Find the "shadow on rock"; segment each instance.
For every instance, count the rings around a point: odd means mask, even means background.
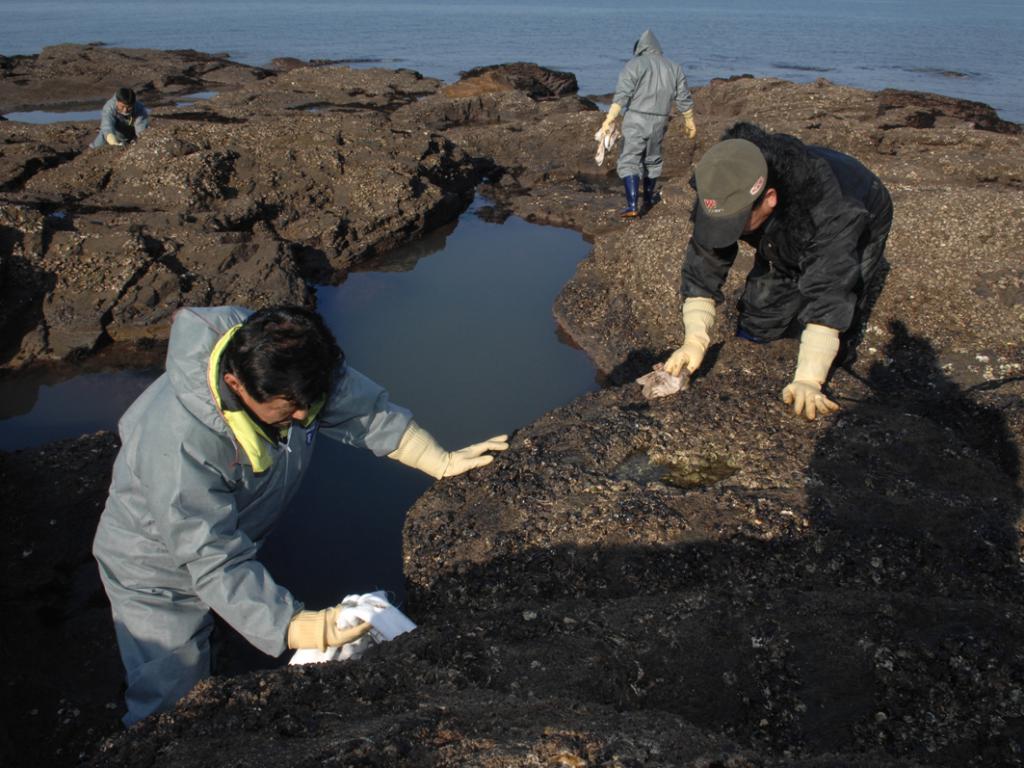
[[[1021,498],[1018,449],[1001,411],[978,404],[944,375],[929,340],[911,335],[901,322],[892,322],[883,362],[873,364],[866,381],[872,395],[853,407],[847,407],[818,442],[807,472],[809,517],[824,537],[840,537],[857,548],[863,559],[853,571],[898,594],[920,596],[910,601],[894,600],[879,614],[864,652],[873,658],[874,688],[871,698],[875,721],[866,727],[879,745],[896,754],[912,754],[923,748],[930,758],[949,764],[1003,765],[1020,749],[1019,706],[1002,688],[1007,681],[1012,691],[1021,683],[1024,659],[1017,650],[1020,621],[1019,519]]]
[[[0,764],[7,766],[64,766],[77,764],[102,736],[119,730],[122,670],[116,649],[109,608],[89,546],[106,497],[112,462],[120,444],[112,433],[98,433],[49,444],[43,448],[0,453],[0,494],[4,499],[2,517],[5,533],[0,549],[3,576],[0,580],[0,606],[5,620],[0,635],[0,658],[5,678],[0,700]]]
[[[160,120],[189,121],[195,121],[216,124],[243,124],[248,122],[248,119],[227,116],[211,111],[181,111],[177,112],[169,112],[160,116]]]
[[[651,371],[655,363],[664,363],[674,350],[668,350],[659,352],[649,348],[642,348],[630,351],[624,360],[612,369],[601,382],[608,386],[621,386],[631,384],[639,377]],[[712,344],[708,350],[700,367],[694,373],[695,380],[704,376],[713,368],[723,347],[722,343]]]
[[[46,227],[42,227],[39,234],[27,234],[22,230],[0,224],[0,365],[8,362],[24,348],[42,348],[45,338],[42,332],[43,320],[43,302],[45,294],[52,290],[56,282],[56,277],[33,262],[25,253],[33,248],[25,242],[26,237],[34,237],[43,240],[46,236]],[[27,337],[34,329],[35,333],[31,338]]]
[[[921,538],[965,558],[962,567],[974,568],[995,558],[1016,561],[1017,511],[1011,502],[1022,499],[1018,483],[1019,452],[1001,411],[976,403],[941,371],[934,348],[926,339],[910,335],[902,322],[892,322],[884,360],[871,366],[866,382],[872,394],[865,400],[846,410],[819,444],[808,473],[816,481],[810,492],[818,495],[818,520],[831,526],[869,523],[881,533],[892,531]],[[980,545],[980,551],[963,551]],[[845,489],[842,496],[831,491]]]
[[[663,362],[668,357],[665,353],[649,348],[630,350],[626,358],[611,371],[607,375],[604,383],[610,386],[619,386],[631,383],[637,378],[650,371],[656,363]]]
[[[877,267],[877,273],[872,280],[856,309],[850,330],[843,335],[841,341],[841,347],[837,357],[837,364],[846,367],[852,367],[857,360],[859,347],[863,341],[877,302],[883,291],[891,270],[891,265],[884,253],[880,257]]]

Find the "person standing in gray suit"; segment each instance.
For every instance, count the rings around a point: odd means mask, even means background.
[[[687,138],[695,139],[697,132],[694,120],[694,105],[682,67],[664,56],[659,42],[651,30],[647,28],[635,43],[632,57],[620,73],[611,107],[598,135],[599,140],[607,133],[620,113],[624,113],[622,124],[623,145],[617,164],[617,172],[625,186],[626,206],[620,214],[626,219],[639,216],[638,201],[642,179],[644,208],[649,208],[655,201],[656,182],[662,171],[662,141],[668,126],[673,103],[682,117]]]

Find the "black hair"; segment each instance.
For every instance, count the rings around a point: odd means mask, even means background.
[[[118,102],[120,102],[129,106],[133,106],[136,101],[136,95],[133,89],[126,87],[121,87],[116,91],[115,98]]]
[[[758,126],[747,122],[738,122],[724,132],[722,139],[744,139],[756,145],[764,157],[768,167],[768,175],[764,189],[753,207],[759,205],[766,191],[771,188],[777,189],[778,201],[775,213],[780,219],[786,231],[792,234],[798,242],[808,243],[814,233],[813,222],[810,212],[819,201],[823,193],[811,159],[803,143],[795,137],[780,133],[768,133]]]
[[[249,394],[259,402],[266,402],[277,397],[283,397],[300,408],[307,408],[328,392],[343,368],[344,354],[321,316],[314,311],[296,306],[280,306],[259,310],[247,318],[225,347],[222,359],[223,371],[236,375]]]

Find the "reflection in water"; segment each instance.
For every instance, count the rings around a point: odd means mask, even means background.
[[[10,121],[34,124],[49,124],[61,122],[82,121],[91,121],[98,122],[102,115],[102,110],[98,108],[84,110],[53,111],[39,110],[4,113],[3,117]],[[180,100],[175,102],[175,107],[185,107],[193,105],[199,101],[209,100],[218,95],[218,91],[203,91],[183,95]]]
[[[421,259],[436,254],[446,248],[448,238],[461,223],[454,221],[431,231],[416,241],[386,255],[373,258],[363,262],[355,269],[359,272],[408,272],[414,270]],[[480,206],[475,205],[472,210],[479,212]]]
[[[0,451],[34,447],[55,440],[73,437],[101,430],[115,430],[118,419],[135,398],[159,375],[159,371],[145,370],[95,373],[84,374],[62,381],[34,375],[4,378],[0,382]]]
[[[545,412],[596,388],[595,369],[584,353],[559,341],[552,312],[555,297],[590,248],[577,233],[529,224],[513,216],[502,226],[486,222],[468,212],[452,233],[440,238],[445,249],[423,259],[422,242],[371,266],[383,270],[383,261],[402,265],[403,272],[352,272],[341,286],[319,288],[318,305],[344,350],[351,365],[387,387],[394,402],[410,407],[418,421],[450,449],[529,424]],[[391,461],[321,439],[310,471],[285,524],[275,532],[261,556],[273,575],[313,608],[335,603],[347,593],[384,588],[400,599],[404,591],[401,556],[401,532],[406,510],[431,483],[430,478]]]

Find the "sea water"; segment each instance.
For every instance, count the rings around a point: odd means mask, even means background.
[[[649,26],[661,41],[667,55],[684,66],[691,85],[705,84],[712,78],[744,74],[775,76],[802,82],[820,77],[867,89],[897,88],[927,91],[989,103],[1007,120],[1024,122],[1024,3],[1019,0],[741,0],[570,0],[556,4],[545,0],[464,0],[460,2],[409,1],[281,0],[1,0],[0,55],[31,54],[45,46],[65,42],[103,42],[117,47],[190,48],[208,52],[226,52],[240,62],[264,66],[276,57],[354,60],[357,66],[407,67],[449,81],[473,66],[525,60],[576,74],[583,94],[609,93],[639,34]]]

